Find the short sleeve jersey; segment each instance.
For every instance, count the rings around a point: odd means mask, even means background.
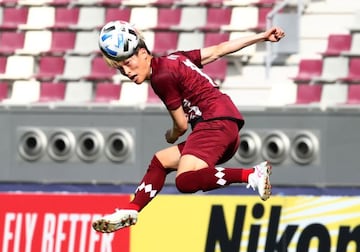
[[[189,124],[201,118],[202,120],[227,119],[231,119],[237,121],[240,126],[243,122],[243,117],[229,96],[221,92],[211,78],[202,71],[200,50],[193,50],[191,51],[178,51],[169,55],[160,57],[153,57],[151,64],[152,71],[151,78],[151,85],[154,91],[164,103],[168,110],[174,110],[182,106],[185,112],[188,116]]]

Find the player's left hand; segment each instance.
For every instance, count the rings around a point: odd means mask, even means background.
[[[264,32],[264,36],[266,41],[277,42],[282,39],[285,35],[285,33],[281,28],[277,27],[273,27]]]
[[[179,136],[174,136],[173,131],[172,129],[168,129],[166,132],[165,137],[167,142],[171,144],[175,143],[177,141],[178,137]]]

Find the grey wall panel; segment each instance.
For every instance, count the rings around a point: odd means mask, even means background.
[[[97,106],[93,107],[79,107],[61,106],[51,109],[44,107],[20,107],[0,108],[0,138],[1,142],[0,151],[0,156],[2,163],[0,170],[1,181],[9,181],[89,183],[138,183],[145,172],[151,159],[155,152],[170,145],[166,143],[164,135],[172,123],[167,111],[162,107],[152,107],[143,109],[135,108]],[[275,144],[266,142],[270,134],[277,133],[285,137],[285,156],[273,164],[273,171],[272,182],[276,185],[293,185],[326,186],[337,185],[358,186],[360,155],[360,135],[357,131],[360,127],[360,110],[338,111],[321,111],[317,109],[290,108],[253,109],[241,108],[246,120],[246,124],[241,133],[251,132],[258,136],[258,141],[260,150],[254,159],[249,162],[236,156],[222,166],[229,167],[249,167],[265,158],[263,151],[268,147],[276,152],[282,149],[275,146],[278,140],[274,140]],[[33,161],[26,160],[19,153],[18,149],[24,132],[29,129],[38,129],[45,135],[46,149],[53,133],[60,129],[70,132],[75,142],[70,156],[61,161],[55,161],[46,150],[41,157]],[[131,136],[133,152],[121,162],[115,162],[107,158],[105,150],[106,140],[111,133],[124,130]],[[77,153],[82,133],[92,131],[98,132],[103,140],[98,156],[92,160],[85,161]],[[313,149],[315,154],[309,162],[301,163],[291,155],[294,143],[298,144],[298,148],[306,153]],[[309,148],[305,146],[310,139],[296,142],[297,137],[305,132],[310,134],[314,138],[316,143]],[[174,173],[167,178],[167,183],[174,183]]]

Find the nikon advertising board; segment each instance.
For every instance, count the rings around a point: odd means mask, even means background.
[[[48,194],[39,193],[25,194],[2,193],[0,197],[1,202],[0,215],[0,241],[1,251],[14,252],[30,252],[34,251],[45,252],[129,252],[194,252],[229,252],[282,251],[305,252],[309,251],[328,252],[360,252],[360,196],[273,196],[269,201],[263,202],[257,196],[193,195],[159,195],[140,213],[138,222],[135,226],[110,234],[96,233],[91,227],[91,221],[100,216],[111,212],[117,207],[121,208],[130,199],[132,195],[88,194],[70,194],[66,193]]]

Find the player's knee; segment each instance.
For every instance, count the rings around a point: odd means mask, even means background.
[[[199,189],[197,184],[193,177],[193,171],[188,171],[190,172],[184,172],[177,176],[175,180],[176,186],[179,192],[184,193],[194,193],[198,191]]]

